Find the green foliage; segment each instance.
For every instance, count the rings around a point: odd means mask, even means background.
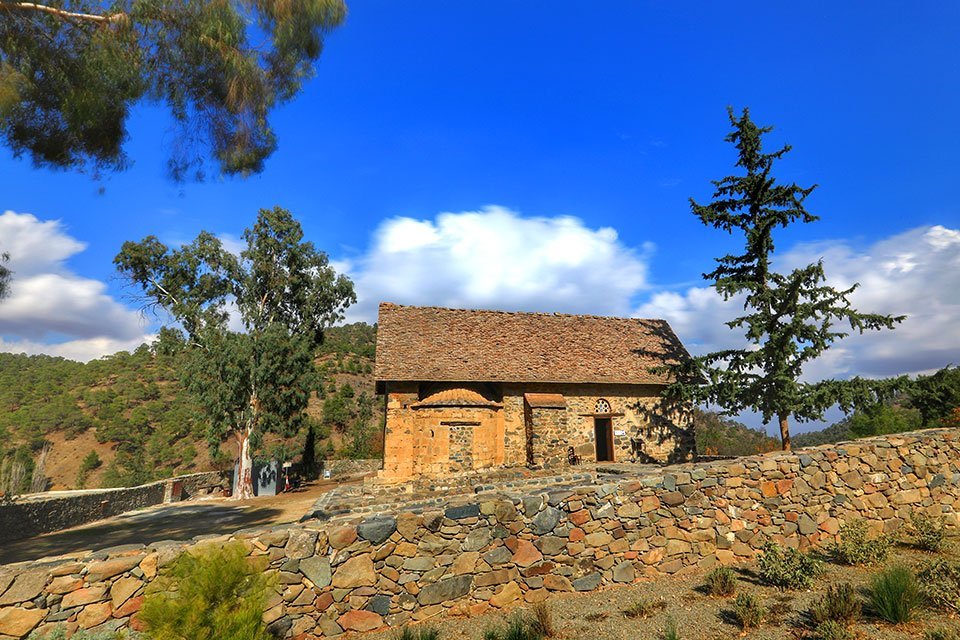
[[[351,404],[347,398],[340,394],[336,394],[328,397],[324,400],[322,418],[323,424],[334,428],[342,432],[353,416],[353,412]]]
[[[667,603],[661,599],[653,599],[641,597],[623,610],[624,616],[630,618],[646,618],[658,611],[666,608]]]
[[[825,594],[811,605],[809,612],[810,618],[814,625],[818,626],[828,622],[833,622],[848,626],[856,622],[860,617],[862,606],[852,585],[848,583],[842,583],[835,586],[830,584]]]
[[[667,621],[663,636],[663,640],[680,640],[681,637],[679,633],[677,624],[674,618],[670,617]]]
[[[820,640],[854,640],[856,636],[848,627],[838,622],[832,620],[828,620],[817,625],[815,629],[815,635]]]
[[[405,626],[393,635],[394,640],[439,640],[440,635],[439,630],[434,627],[424,626],[410,627],[412,626]]]
[[[736,575],[733,570],[728,567],[716,567],[707,574],[705,580],[705,587],[708,593],[713,596],[717,596],[728,597],[734,595],[737,587],[737,580]]]
[[[262,618],[266,599],[272,586],[261,569],[249,561],[242,543],[232,543],[220,548],[212,547],[181,555],[172,565],[148,590],[140,617],[147,627],[150,640],[268,640]]]
[[[0,132],[15,156],[28,154],[38,166],[119,170],[129,163],[123,151],[128,114],[144,99],[167,105],[178,128],[170,165],[171,175],[180,180],[191,170],[201,174],[207,147],[220,170],[228,175],[259,172],[277,144],[268,120],[271,109],[297,95],[322,50],[325,35],[344,21],[346,10],[342,0],[259,0],[255,2],[205,0],[186,3],[175,0],[121,0],[109,3],[70,0],[55,3],[56,11],[41,11],[32,3],[6,3],[0,31]]]
[[[499,627],[489,628],[484,631],[483,640],[543,640],[545,637],[539,628],[536,618],[520,613],[516,613],[510,617],[505,627]]]
[[[927,427],[937,426],[939,422],[947,418],[954,409],[960,407],[960,366],[956,367],[946,367],[929,376],[919,376],[910,387],[908,404],[920,413],[923,425]]]
[[[164,351],[182,354],[181,381],[209,420],[209,440],[217,442],[232,434],[240,444],[241,474],[239,497],[249,496],[251,448],[258,447],[264,431],[290,435],[300,432],[311,392],[316,387],[315,349],[322,341],[324,329],[342,318],[343,310],[356,300],[351,281],[331,268],[327,255],[303,238],[302,227],[287,210],[261,210],[254,225],[242,233],[246,245],[239,256],[230,253],[214,235],[204,231],[190,244],[173,250],[151,236],[138,243],[126,242],[114,261],[121,273],[143,291],[144,305],[162,309],[181,324],[186,335],[167,328],[160,337]],[[233,305],[244,330],[236,331],[228,329],[228,308]]]
[[[891,384],[863,380],[802,382],[803,367],[848,334],[837,328],[838,323],[847,323],[851,331],[861,332],[893,327],[904,318],[856,312],[848,299],[858,285],[841,290],[827,285],[822,262],[801,266],[786,274],[773,271],[771,263],[775,246],[774,232],[797,222],[809,223],[818,219],[806,210],[804,202],[814,188],[780,183],[772,175],[774,164],[790,151],[789,145],[767,154],[763,150],[763,138],[772,128],[756,126],[746,109],[738,118],[730,108],[729,117],[733,129],[726,139],[738,149],[737,167],[743,170],[742,175],[731,175],[714,182],[713,202],[703,205],[691,200],[692,213],[704,224],[728,233],[742,233],[744,245],[742,254],[718,257],[716,269],[704,276],[725,300],[743,298],[745,314],[727,323],[730,328],[743,330],[747,347],[717,351],[670,367],[677,381],[665,391],[666,398],[675,402],[693,401],[715,403],[731,414],[750,409],[761,414],[765,423],[776,417],[780,424],[783,448],[790,448],[789,417],[804,421],[820,419],[825,410],[838,403],[847,411],[890,390]]]
[[[895,565],[886,568],[873,577],[870,586],[868,604],[871,612],[879,618],[893,624],[898,624],[911,621],[922,601],[920,590],[916,578],[913,573],[907,566]]]
[[[693,418],[697,452],[702,455],[741,456],[771,451],[779,449],[779,441],[766,435],[762,429],[752,429],[736,421],[713,412],[693,408]]]
[[[733,615],[735,619],[740,625],[743,630],[746,630],[760,627],[764,621],[767,612],[761,601],[760,597],[752,593],[741,593],[737,597],[734,603]]]
[[[928,603],[935,607],[956,613],[960,613],[960,562],[938,558],[921,563],[918,569],[917,575],[921,590]]]
[[[922,425],[920,411],[886,403],[878,403],[861,411],[855,412],[850,418],[848,425],[851,432],[857,437],[864,437],[905,432],[919,429]]]
[[[78,470],[77,485],[80,489],[84,487],[89,473],[100,467],[102,465],[102,461],[99,456],[95,451],[91,450],[83,459]]]
[[[812,585],[814,580],[822,571],[821,565],[815,558],[792,547],[782,547],[773,542],[767,542],[763,547],[758,560],[760,578],[764,583],[782,590],[789,589],[809,589]]]
[[[847,565],[876,565],[885,562],[889,552],[891,541],[889,536],[881,534],[871,538],[869,535],[867,522],[862,519],[854,519],[842,524],[840,528],[840,542],[828,545],[827,549],[835,562]]]
[[[911,526],[916,547],[926,551],[935,552],[941,552],[945,546],[946,532],[944,519],[931,516],[927,512],[914,510],[910,514]]]

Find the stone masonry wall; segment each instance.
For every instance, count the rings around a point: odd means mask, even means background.
[[[960,430],[931,430],[858,441],[788,453],[777,453],[699,465],[678,465],[653,474],[601,479],[595,484],[549,488],[534,494],[490,493],[459,497],[441,511],[406,511],[328,522],[312,521],[276,530],[240,532],[199,543],[216,544],[239,539],[254,556],[267,556],[281,586],[263,614],[274,634],[299,640],[399,625],[441,614],[470,614],[545,599],[553,591],[584,591],[751,559],[768,539],[805,549],[834,539],[843,521],[864,517],[877,529],[896,530],[916,508],[945,518],[956,527],[960,494]],[[32,629],[65,622],[70,628],[105,629],[129,625],[135,627],[145,585],[188,544],[116,549],[80,558],[0,568],[0,639],[25,637]]]
[[[223,484],[223,474],[218,471],[181,476],[136,487],[63,492],[62,496],[55,492],[28,496],[0,504],[0,540],[10,541],[64,529],[148,506],[162,503],[170,493],[170,485],[175,481],[181,481],[184,499],[209,486]]]

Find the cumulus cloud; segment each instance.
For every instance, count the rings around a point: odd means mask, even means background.
[[[619,315],[629,313],[632,299],[646,284],[648,246],[639,252],[622,245],[614,228],[591,229],[576,217],[526,217],[503,207],[489,206],[478,211],[439,213],[434,219],[392,218],[384,221],[374,233],[369,251],[357,261],[337,263],[355,280],[359,303],[349,311],[349,319],[375,321],[377,304],[382,300],[405,304],[532,311],[549,311]]]
[[[145,332],[139,314],[112,298],[103,282],[78,275],[67,267],[66,260],[85,249],[85,244],[70,236],[59,221],[42,221],[32,215],[8,211],[0,215],[0,250],[10,253],[9,267],[15,272],[9,295],[0,305],[0,350],[9,352],[46,353],[84,361],[121,350],[134,348],[152,337]]]
[[[837,343],[821,358],[807,367],[808,378],[863,376],[882,377],[906,373],[924,373],[952,364],[960,363],[960,230],[937,226],[913,229],[882,240],[860,251],[843,241],[800,244],[781,254],[776,261],[777,269],[787,270],[822,259],[829,283],[838,287],[860,286],[851,297],[852,305],[860,311],[908,316],[895,330],[855,334]],[[691,350],[697,353],[741,345],[742,334],[726,329],[722,322],[737,316],[742,309],[742,299],[725,302],[707,287],[694,287],[682,292],[660,292],[636,310],[636,316],[667,318]]]

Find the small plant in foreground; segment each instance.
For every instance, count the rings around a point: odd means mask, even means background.
[[[510,617],[505,628],[489,628],[485,631],[483,636],[484,640],[543,640],[544,636],[536,627],[535,621],[517,613]]]
[[[546,604],[541,602],[534,605],[532,608],[533,619],[530,624],[544,637],[552,637],[555,632],[551,614]]]
[[[583,616],[586,621],[592,622],[596,622],[604,619],[608,617],[608,614],[604,612],[592,612]]]
[[[946,532],[943,518],[934,517],[923,511],[912,511],[910,517],[915,544],[920,549],[933,552],[940,552],[944,548]]]
[[[895,624],[910,622],[921,602],[921,596],[917,580],[913,573],[907,566],[895,565],[886,568],[872,578],[869,594],[869,603],[871,612],[878,617],[888,622]]]
[[[856,622],[860,616],[862,607],[853,587],[847,583],[843,583],[836,586],[829,586],[826,593],[811,606],[809,614],[814,625],[818,626],[826,622],[835,622],[847,626]]]
[[[625,617],[632,618],[647,618],[655,612],[666,607],[666,602],[662,600],[654,600],[640,597],[641,598],[622,611]]]
[[[934,606],[938,608],[960,613],[960,562],[943,560],[939,558],[922,563],[918,570],[917,575],[921,590],[926,599]]]
[[[781,589],[807,589],[811,587],[815,577],[821,573],[821,567],[819,562],[811,556],[791,547],[784,548],[771,541],[764,545],[758,562],[760,576],[763,582]]]
[[[672,617],[668,619],[664,632],[663,636],[663,640],[680,640],[680,637],[676,621]]]
[[[766,615],[766,611],[759,597],[751,593],[741,593],[735,598],[733,614],[736,620],[744,631],[753,628],[758,628],[763,622]]]
[[[734,595],[737,585],[737,579],[733,570],[728,567],[716,567],[708,573],[705,579],[705,586],[708,593],[713,596],[717,596],[728,597]]]
[[[924,640],[960,640],[960,633],[950,628],[938,628],[931,630],[927,630],[924,636]]]
[[[268,637],[262,618],[267,595],[272,585],[263,572],[263,566],[255,566],[248,560],[244,546],[238,542],[218,548],[212,546],[180,555],[166,572],[149,588],[139,617],[147,626],[151,640],[179,640],[183,638],[216,638],[220,640],[264,640]]]
[[[829,545],[828,550],[835,562],[846,565],[871,565],[882,564],[887,558],[891,542],[890,537],[883,534],[870,538],[868,534],[868,526],[866,521],[862,519],[856,519],[844,523],[840,528],[840,542]]]
[[[437,629],[429,626],[421,627],[414,627],[406,626],[394,635],[394,640],[438,640],[440,635]]]
[[[854,640],[855,636],[850,629],[839,622],[828,620],[818,625],[815,631],[816,637],[820,640]]]

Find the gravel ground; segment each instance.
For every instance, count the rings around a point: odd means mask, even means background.
[[[752,565],[738,567],[738,592],[751,591],[762,596],[771,618],[761,628],[745,633],[729,617],[734,599],[712,597],[699,590],[705,572],[697,571],[681,577],[677,576],[584,594],[556,594],[546,601],[559,639],[635,640],[660,640],[670,619],[674,620],[682,640],[714,640],[744,637],[760,640],[815,639],[805,620],[805,612],[826,590],[828,585],[846,581],[862,589],[878,569],[843,567],[825,563],[825,571],[811,591],[781,591],[758,584]],[[858,638],[890,640],[923,639],[925,629],[948,627],[960,633],[960,622],[941,612],[923,609],[915,622],[898,627],[874,620],[865,614],[861,622],[853,628]],[[424,622],[440,630],[440,640],[481,640],[485,629],[505,624],[508,614],[499,611],[468,618],[441,618]],[[622,611],[641,599],[660,600],[666,604],[662,610],[645,619],[627,618]],[[891,562],[914,564],[930,555],[899,546],[891,553]],[[380,631],[363,635],[363,640],[393,640],[397,632]],[[955,550],[946,554],[956,559],[960,558]]]

